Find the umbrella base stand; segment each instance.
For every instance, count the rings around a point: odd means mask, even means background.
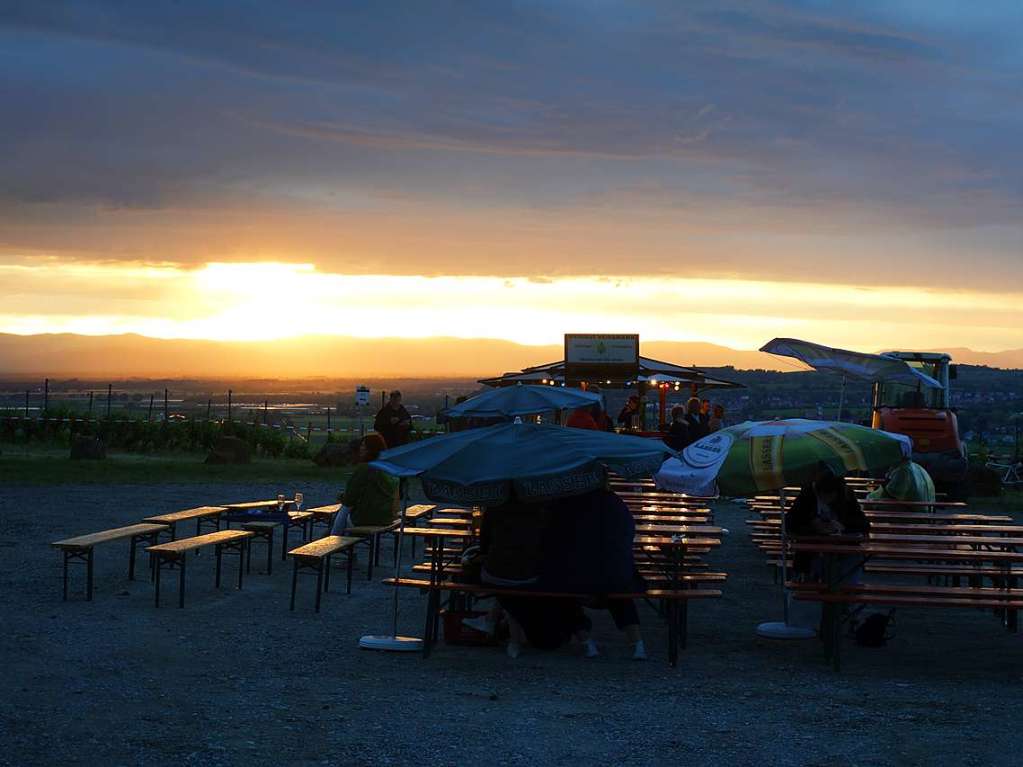
[[[756,631],[757,636],[768,639],[789,640],[801,640],[816,638],[817,632],[810,628],[792,625],[782,622],[766,622],[758,625]]]
[[[423,639],[412,637],[389,635],[367,635],[360,638],[359,645],[361,649],[398,652],[414,652],[423,650]]]

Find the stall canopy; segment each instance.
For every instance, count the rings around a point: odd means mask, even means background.
[[[710,375],[696,368],[677,365],[641,356],[639,360],[639,374],[631,381],[614,381],[600,380],[591,382],[600,386],[620,388],[639,382],[693,385],[702,390],[709,389],[743,388],[740,384]],[[522,383],[563,384],[565,380],[565,361],[559,361],[525,368],[521,371],[505,373],[501,376],[480,380],[479,383],[494,387],[508,386]]]
[[[834,373],[849,378],[871,382],[897,383],[928,388],[943,388],[940,382],[912,367],[901,359],[883,354],[870,354],[829,347],[798,339],[784,338],[775,338],[760,348],[762,352],[798,359],[818,371]]]

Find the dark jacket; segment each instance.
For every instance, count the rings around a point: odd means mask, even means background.
[[[397,501],[397,483],[395,479],[384,472],[372,467],[367,463],[361,463],[356,466],[345,488],[341,501],[351,509],[351,521],[353,526],[384,526],[392,523],[398,514]]]
[[[673,421],[669,427],[667,434],[663,440],[667,446],[675,450],[681,450],[690,444],[689,435],[689,428],[685,421]]]
[[[818,513],[818,505],[817,496],[811,484],[803,487],[793,504],[786,514],[784,522],[787,534],[794,537],[820,535],[814,529],[812,524]],[[836,507],[832,507],[831,511],[835,518],[843,527],[845,532],[851,534],[865,534],[869,532],[869,522],[865,516],[852,490],[846,487]],[[793,565],[796,572],[807,573],[814,555],[801,552],[793,556]]]
[[[639,420],[639,409],[631,410],[627,402],[620,411],[616,422],[623,428],[630,429],[638,426]]]
[[[623,501],[611,491],[599,490],[582,495],[561,499],[551,504],[545,541],[541,581],[541,588],[572,593],[601,594],[643,590],[636,571],[633,554],[635,523],[631,513]]]
[[[480,537],[480,552],[484,557],[484,567],[488,573],[501,579],[525,581],[540,575],[544,535],[547,516],[545,507],[540,504],[525,504],[509,503],[485,509],[481,522]]]
[[[686,415],[686,421],[688,428],[688,439],[690,444],[702,438],[708,434],[707,428],[698,414],[690,413]]]
[[[388,403],[376,414],[373,429],[384,438],[388,448],[392,448],[405,444],[409,441],[409,435],[411,428],[411,416],[402,404],[397,410],[392,409]],[[391,423],[392,418],[398,418],[397,423]]]

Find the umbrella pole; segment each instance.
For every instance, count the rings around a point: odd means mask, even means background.
[[[395,559],[392,619],[392,630],[390,635],[367,635],[362,637],[359,642],[360,648],[375,650],[406,651],[417,651],[423,648],[423,640],[416,637],[398,636],[399,588],[398,580],[400,576],[401,558],[408,503],[408,488],[407,479],[403,478],[400,481],[400,490],[402,501],[398,533],[396,544],[397,548]]]
[[[815,630],[804,627],[789,625],[789,590],[787,586],[788,573],[787,569],[788,543],[785,523],[786,507],[786,492],[782,488],[779,492],[779,503],[781,514],[781,566],[783,589],[783,622],[766,622],[758,625],[756,631],[758,636],[771,639],[806,639],[813,638],[816,634]]]

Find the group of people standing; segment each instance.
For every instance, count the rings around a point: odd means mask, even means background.
[[[684,406],[677,405],[671,409],[671,421],[664,442],[674,450],[681,450],[709,434],[720,430],[724,424],[725,411],[722,404],[711,405],[710,400],[691,397]]]

